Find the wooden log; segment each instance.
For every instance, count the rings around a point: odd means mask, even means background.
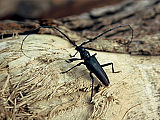
[[[97,53],[97,58],[101,64],[113,62],[116,71],[121,71],[121,73],[112,74],[111,67],[104,68],[110,80],[110,84],[107,88],[95,77],[93,104],[89,103],[91,88],[91,80],[89,76],[89,73],[83,65],[65,74],[60,74],[60,72],[67,70],[79,62],[70,63],[66,63],[65,60],[70,59],[69,55],[76,52],[73,47],[69,42],[54,31],[50,29],[42,29],[38,32],[43,34],[30,35],[25,41],[23,47],[24,53],[31,58],[29,58],[23,55],[20,49],[22,40],[25,36],[24,35],[1,39],[0,42],[0,119],[53,119],[60,120],[65,119],[76,120],[74,119],[82,120],[86,119],[93,120],[101,119],[108,120],[132,120],[139,119],[150,120],[154,119],[156,120],[160,118],[159,113],[159,97],[160,81],[159,83],[160,75],[159,76],[160,70],[159,56],[133,56],[127,54],[109,53],[105,51],[94,51],[99,49],[94,46],[101,46],[100,42],[96,42],[85,47],[95,48],[95,50],[90,50],[91,54]],[[60,29],[64,32],[78,44],[87,39],[86,33],[92,33],[94,27],[90,29],[86,30],[87,29],[80,18],[80,23],[84,25],[84,29],[77,31],[76,24],[74,26],[65,21],[78,21],[77,17],[67,18],[57,21],[40,21],[39,24],[44,25],[56,23]],[[146,34],[144,31],[143,27],[138,28],[131,24],[135,30],[139,30],[139,32],[144,34],[135,33],[135,37],[128,50],[136,49],[134,47],[136,36],[140,40],[147,40],[146,43],[156,38],[158,47],[158,29],[153,27],[153,31],[151,31],[152,24],[151,22],[151,27],[146,27]],[[159,18],[159,14],[154,18],[151,17],[149,21],[153,19],[157,20]],[[97,30],[94,35],[104,30],[104,28]],[[146,48],[155,43],[153,41],[152,44],[146,44],[145,50]],[[151,8],[155,5],[159,4],[159,2],[151,4]],[[155,55],[155,53],[150,50],[151,55]],[[121,21],[129,21],[130,18]],[[52,34],[50,35],[44,35],[44,33]],[[133,16],[132,20],[137,20]],[[149,35],[149,30],[153,33]],[[123,5],[119,5],[120,9]],[[125,50],[124,53],[128,53]],[[133,5],[138,5],[138,3]]]

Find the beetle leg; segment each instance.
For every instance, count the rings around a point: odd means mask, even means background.
[[[93,56],[97,55],[97,53],[96,53],[91,56]]]
[[[79,63],[66,71],[60,73],[63,74],[69,72],[71,70],[76,67],[82,65],[80,64],[84,64],[84,62],[81,62]]]
[[[92,80],[92,84],[91,97],[90,102],[92,102],[93,90],[94,78],[92,74],[92,72],[90,72],[90,76]]]
[[[73,55],[70,54],[70,57],[75,57],[78,52],[78,51]]]
[[[82,60],[79,58],[72,58],[65,61],[68,63],[70,63],[77,60]]]
[[[104,64],[100,66],[103,67],[107,66],[112,65],[112,73],[118,73],[122,71],[119,71],[115,72],[114,70],[113,63],[106,63],[108,64]]]

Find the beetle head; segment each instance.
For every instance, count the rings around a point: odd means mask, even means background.
[[[78,52],[79,50],[80,55],[82,59],[86,59],[90,57],[90,53],[82,47],[80,46],[79,46],[75,48]]]

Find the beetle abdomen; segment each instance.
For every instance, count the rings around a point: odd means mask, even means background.
[[[91,57],[84,61],[84,62],[86,66],[91,72],[95,74],[98,79],[106,86],[110,85],[109,84],[109,80],[105,72],[95,57],[96,56],[91,56]]]

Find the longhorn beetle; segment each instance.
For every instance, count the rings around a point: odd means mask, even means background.
[[[80,45],[79,46],[74,43],[69,37],[56,27],[52,26],[41,26],[38,28],[33,30],[32,32],[37,31],[35,30],[40,30],[40,28],[52,28],[56,30],[60,33],[74,46],[75,46],[75,50],[77,50],[77,52],[72,56],[70,57],[75,57],[78,52],[80,53],[80,57],[82,58],[72,58],[67,61],[67,62],[71,62],[79,60],[83,60],[83,62],[81,62],[67,70],[68,71],[60,72],[63,74],[68,72],[74,68],[83,64],[85,65],[90,72],[90,75],[92,82],[91,99],[89,100],[92,101],[93,91],[94,78],[92,74],[94,73],[97,78],[106,86],[110,85],[108,84],[110,83],[108,78],[103,68],[103,67],[111,65],[112,67],[112,73],[117,73],[121,71],[115,72],[114,70],[113,63],[109,63],[101,65],[100,64],[97,60],[95,56],[96,54],[96,53],[92,55],[90,55],[90,53],[83,47],[82,46],[88,43],[93,41],[102,36],[108,32],[109,32],[115,29],[122,27],[128,26],[130,29],[132,33],[131,40],[126,43],[125,45],[129,45],[131,42],[133,38],[133,30],[131,26],[127,24],[128,25],[121,25],[110,29],[105,31],[97,36],[93,38],[88,40],[89,41],[84,42]],[[24,40],[31,34],[29,34],[22,40],[21,49],[22,53],[26,56],[22,49],[23,44]]]

